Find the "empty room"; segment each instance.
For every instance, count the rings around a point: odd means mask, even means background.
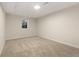
[[[0,57],[79,57],[79,3],[77,2],[0,2]]]

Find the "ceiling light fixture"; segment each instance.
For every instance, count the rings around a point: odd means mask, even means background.
[[[40,5],[36,5],[33,7],[37,10],[41,9],[40,8]]]

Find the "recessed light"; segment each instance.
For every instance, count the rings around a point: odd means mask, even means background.
[[[33,7],[37,10],[40,9],[40,5],[36,5]]]

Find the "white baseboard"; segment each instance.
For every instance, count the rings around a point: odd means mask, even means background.
[[[52,40],[59,43],[70,46],[74,48],[75,48],[79,49],[79,46],[74,45],[69,43],[60,41],[53,39],[48,38],[40,36],[38,37],[42,38]]]
[[[13,39],[8,39],[6,40],[11,40],[20,39],[27,38],[36,37],[36,35],[32,36],[24,37],[12,38]]]
[[[17,38],[14,39],[20,39],[33,37],[40,37],[40,38],[52,40],[59,43],[70,46],[76,48],[78,48],[79,50],[79,46],[74,45],[69,43],[56,40],[52,38],[53,39],[51,39],[47,37],[39,36],[36,35],[34,36],[25,37]],[[10,40],[14,40],[12,39],[7,39]]]

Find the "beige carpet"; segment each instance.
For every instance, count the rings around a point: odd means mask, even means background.
[[[6,57],[74,57],[78,56],[79,58],[79,49],[73,48],[69,46],[58,43],[51,40],[44,39],[37,37],[32,37],[30,38],[19,39],[11,40],[7,40],[4,48],[1,56]]]

